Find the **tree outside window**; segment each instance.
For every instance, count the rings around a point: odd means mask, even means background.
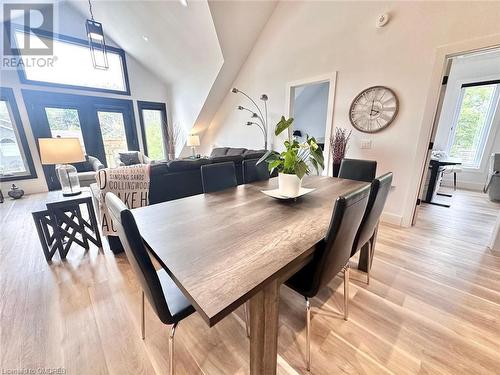
[[[497,85],[483,85],[463,88],[461,98],[460,107],[455,125],[452,129],[448,152],[450,156],[461,159],[463,167],[478,168],[481,162],[492,121],[497,107],[498,101]]]

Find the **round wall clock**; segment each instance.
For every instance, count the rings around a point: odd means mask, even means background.
[[[352,125],[359,131],[367,133],[374,133],[382,130],[391,124],[395,118],[398,112],[399,103],[396,94],[389,88],[382,86],[374,86],[364,90],[358,94],[351,104],[349,115]]]

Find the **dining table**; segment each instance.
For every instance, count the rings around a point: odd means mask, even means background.
[[[185,295],[208,326],[212,327],[237,308],[249,301],[250,341],[250,374],[275,374],[277,365],[279,294],[280,286],[291,276],[312,259],[315,245],[324,238],[330,223],[335,202],[338,197],[366,185],[365,182],[322,176],[306,176],[303,181],[302,187],[315,189],[298,198],[285,200],[272,198],[261,191],[278,188],[278,178],[242,185],[213,193],[201,194],[135,209],[132,212],[144,241],[151,254],[162,266]]]

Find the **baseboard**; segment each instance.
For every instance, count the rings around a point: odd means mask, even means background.
[[[483,187],[482,183],[463,181],[457,181],[457,188],[460,189],[470,190],[477,191],[482,191]],[[441,183],[441,186],[449,187],[453,188],[453,181],[451,180],[443,179]]]
[[[383,212],[380,219],[382,221],[381,222],[390,224],[398,226],[401,226],[402,220],[402,216],[387,212]]]

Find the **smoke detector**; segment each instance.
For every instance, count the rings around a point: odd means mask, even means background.
[[[387,13],[380,15],[377,19],[376,23],[376,27],[379,28],[383,27],[388,23],[390,18],[388,13]]]

